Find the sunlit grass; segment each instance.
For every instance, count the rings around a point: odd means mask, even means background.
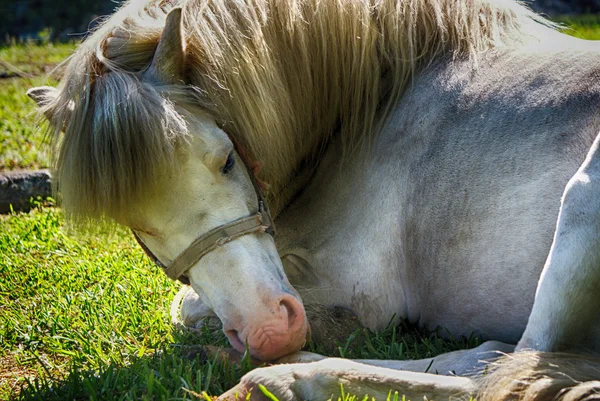
[[[0,170],[27,169],[35,169],[49,166],[50,162],[48,146],[44,142],[44,129],[36,128],[35,121],[36,104],[24,94],[29,88],[53,83],[42,77],[36,77],[31,79],[9,78],[0,80]]]
[[[50,73],[54,67],[73,53],[76,47],[76,43],[40,43],[26,42],[24,43],[15,43],[8,45],[0,46],[0,74],[15,72],[11,67],[15,67],[18,71],[32,75],[41,75]]]
[[[57,84],[47,77],[51,70],[61,61],[73,52],[76,44],[53,44],[39,45],[28,43],[0,47],[0,75],[4,74],[5,78],[0,78],[0,170],[47,168],[50,163],[48,147],[43,145],[44,133],[42,129],[37,129],[34,120],[36,109],[35,103],[26,96],[25,92],[29,89],[36,86]]]
[[[563,25],[568,28],[563,31],[570,35],[584,39],[593,40],[600,40],[600,15],[592,15],[578,16],[566,16],[553,18],[555,21],[563,24]]]
[[[218,393],[237,380],[242,372],[222,364],[212,364],[192,354],[194,344],[206,343],[224,344],[224,336],[214,333],[198,336],[174,330],[169,317],[169,305],[178,287],[150,264],[126,230],[118,229],[109,233],[101,232],[75,235],[64,228],[62,210],[38,208],[29,213],[0,217],[0,400],[11,395],[29,399],[57,400],[89,397],[138,399],[146,396],[165,395],[187,398],[187,393],[181,388]],[[18,394],[22,385],[26,389]]]

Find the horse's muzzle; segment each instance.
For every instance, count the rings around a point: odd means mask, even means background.
[[[224,331],[233,347],[241,352],[245,352],[247,346],[252,357],[265,361],[270,361],[300,350],[305,343],[308,330],[308,323],[302,303],[294,297],[286,294],[273,303],[273,307],[268,309],[267,316],[257,316],[250,320],[239,330],[225,326]]]

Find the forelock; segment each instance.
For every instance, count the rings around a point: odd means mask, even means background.
[[[169,94],[181,92],[175,88],[159,87],[142,81],[139,74],[120,72],[112,72],[95,78],[90,86],[85,88],[79,97],[74,100],[74,107],[60,142],[58,156],[55,162],[59,188],[65,208],[73,214],[94,217],[105,215],[119,219],[136,203],[141,201],[152,191],[159,176],[175,165],[176,146],[187,138],[187,128],[185,120],[177,110]]]

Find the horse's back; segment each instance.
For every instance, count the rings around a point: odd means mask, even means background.
[[[561,44],[542,43],[515,50],[497,51],[481,58],[475,69],[470,62],[450,61],[433,66],[418,77],[413,87],[402,100],[388,132],[382,138],[381,152],[395,152],[405,180],[402,216],[404,231],[401,237],[408,318],[429,327],[442,326],[454,334],[478,333],[486,337],[511,342],[517,341],[525,327],[534,297],[536,285],[551,244],[564,186],[580,165],[600,128],[600,47],[577,40],[567,40]],[[388,146],[392,139],[397,146]]]

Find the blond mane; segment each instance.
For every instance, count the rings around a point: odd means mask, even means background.
[[[338,1],[316,0],[153,0],[149,2],[131,1],[106,21],[65,63],[58,96],[45,109],[57,128],[55,138],[57,153],[55,165],[65,208],[88,215],[117,214],[132,200],[139,199],[157,171],[171,161],[180,138],[186,135],[185,124],[169,100],[169,92],[140,82],[139,75],[150,65],[169,9],[182,6],[186,49],[186,80],[198,90],[193,101],[213,115],[235,142],[263,164],[261,178],[271,184],[273,198],[278,196],[302,161],[315,156],[333,134],[341,136],[346,154],[362,147],[377,131],[417,71],[441,54],[472,55],[517,40],[523,36],[521,28],[539,17],[512,0],[352,0]]]

